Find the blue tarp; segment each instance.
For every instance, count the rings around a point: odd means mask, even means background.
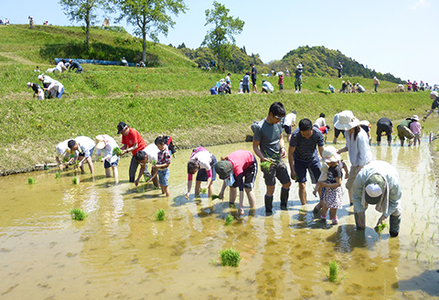
[[[90,64],[109,65],[123,65],[121,61],[114,61],[100,60],[82,59],[72,59],[72,60],[76,61],[81,64]],[[70,60],[70,58],[55,58],[55,62],[56,64],[63,59],[67,62]],[[133,67],[137,66],[136,65],[135,63],[128,63],[128,66]]]

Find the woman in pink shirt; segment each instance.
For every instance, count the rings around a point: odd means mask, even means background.
[[[420,146],[421,129],[421,125],[419,121],[419,117],[416,115],[415,114],[412,118],[413,122],[410,123],[410,129],[415,136],[414,143],[413,145],[416,146],[417,140]]]
[[[224,182],[218,198],[223,199],[226,186],[230,187],[229,203],[234,205],[236,197],[236,188],[238,187],[240,191],[239,210],[239,216],[244,214],[243,204],[244,196],[244,189],[245,191],[251,208],[255,208],[255,196],[252,190],[253,188],[257,173],[257,162],[255,157],[251,152],[244,150],[238,150],[228,155],[228,156],[215,164],[215,171]]]

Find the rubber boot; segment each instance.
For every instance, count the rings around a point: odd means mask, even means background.
[[[269,196],[265,195],[265,199],[264,200],[265,202],[266,216],[271,216],[273,212],[272,211],[273,196]]]
[[[282,186],[280,198],[281,202],[281,210],[287,210],[288,199],[289,195],[289,189],[284,189]]]
[[[391,237],[397,237],[399,233],[400,230],[401,216],[395,216],[391,215],[390,218],[390,224],[389,233]]]

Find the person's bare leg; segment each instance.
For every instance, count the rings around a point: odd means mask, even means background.
[[[196,181],[195,188],[195,195],[196,197],[199,196],[200,193],[201,181]]]
[[[234,205],[235,201],[237,194],[237,189],[233,187],[229,187],[229,203]]]
[[[306,188],[305,190],[306,185],[305,181],[304,183],[299,183],[299,198],[301,202],[302,205],[306,205],[307,203]]]

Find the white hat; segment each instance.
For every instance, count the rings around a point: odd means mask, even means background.
[[[437,91],[433,91],[429,94],[431,95],[435,95],[434,96],[438,97],[438,92]]]
[[[365,192],[366,190],[367,195],[373,198],[375,198],[381,196],[382,192],[382,191],[381,187],[378,184],[374,183],[370,183],[372,184],[368,184],[365,188]]]
[[[327,163],[330,162],[336,162],[340,160],[341,158],[341,157],[337,152],[336,148],[332,146],[328,146],[326,147],[325,147],[322,153],[322,161]]]
[[[362,120],[362,122],[361,120],[359,124],[361,125],[370,126],[371,125],[369,121],[366,120]]]
[[[413,120],[418,121],[420,120],[418,116],[419,115],[414,115],[412,118]]]
[[[302,67],[302,64],[300,64],[296,67],[299,69],[303,68]]]
[[[33,84],[31,82],[27,82],[27,86],[29,87]]]
[[[96,137],[97,143],[95,147],[97,148],[95,149],[101,150],[105,148],[106,144],[105,139],[103,135],[99,135],[97,136]]]
[[[43,79],[43,75],[38,75],[38,79],[40,80]]]
[[[359,125],[360,121],[353,115],[352,111],[350,111],[346,110],[339,113],[339,118],[337,122],[333,125],[339,130],[349,130]]]

